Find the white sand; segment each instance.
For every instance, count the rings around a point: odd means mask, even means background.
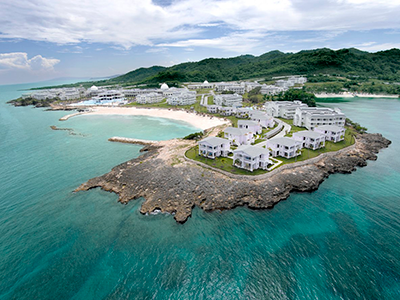
[[[188,123],[193,126],[202,130],[208,129],[217,126],[230,123],[229,121],[219,118],[215,117],[201,116],[195,113],[177,110],[173,110],[154,108],[148,109],[144,108],[128,107],[94,107],[91,112],[83,113],[83,115],[130,115],[134,116],[136,115],[156,117],[165,118],[182,121]]]

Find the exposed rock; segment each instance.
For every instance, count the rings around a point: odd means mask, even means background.
[[[365,166],[367,160],[376,160],[379,150],[387,147],[391,142],[378,134],[363,134],[357,136],[355,144],[339,151],[322,154],[317,157],[306,161],[285,165],[271,172],[256,176],[247,176],[235,175],[220,171],[216,171],[204,167],[184,157],[184,152],[196,143],[185,140],[175,140],[160,142],[151,146],[146,146],[146,154],[115,167],[107,174],[91,179],[79,187],[74,191],[81,191],[93,188],[100,187],[104,190],[117,193],[122,204],[141,197],[146,198],[140,210],[143,214],[158,211],[173,214],[176,221],[183,223],[191,216],[192,209],[197,206],[207,211],[218,209],[229,209],[245,205],[253,209],[264,209],[273,207],[276,203],[288,197],[293,191],[309,192],[316,190],[329,174],[338,173],[350,173],[357,167]]]

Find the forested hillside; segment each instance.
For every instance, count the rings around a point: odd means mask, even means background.
[[[256,78],[269,78],[273,76],[300,74],[308,75],[321,74],[329,74],[362,76],[385,80],[400,80],[400,49],[395,49],[374,53],[364,52],[353,48],[349,49],[333,50],[324,48],[322,49],[301,51],[297,53],[283,53],[279,51],[272,51],[257,57],[249,55],[245,55],[231,58],[223,59],[210,58],[197,62],[182,63],[168,68],[158,67],[142,68],[109,80],[110,84],[116,82],[125,83],[130,82],[143,83],[180,82],[200,82],[206,80],[211,81],[226,81]]]

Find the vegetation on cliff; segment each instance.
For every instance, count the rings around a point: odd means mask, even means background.
[[[15,106],[27,106],[32,105],[36,107],[49,107],[51,103],[61,100],[57,98],[40,100],[32,98],[33,97],[30,97],[26,98],[20,98],[6,102],[12,104]]]

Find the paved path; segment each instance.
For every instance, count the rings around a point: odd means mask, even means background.
[[[283,127],[281,131],[273,137],[283,137],[291,130],[291,126],[285,122],[281,121],[282,120],[275,119],[276,122],[283,125]],[[258,146],[262,147],[267,145],[267,141],[263,141],[265,142],[258,143],[257,146]]]

